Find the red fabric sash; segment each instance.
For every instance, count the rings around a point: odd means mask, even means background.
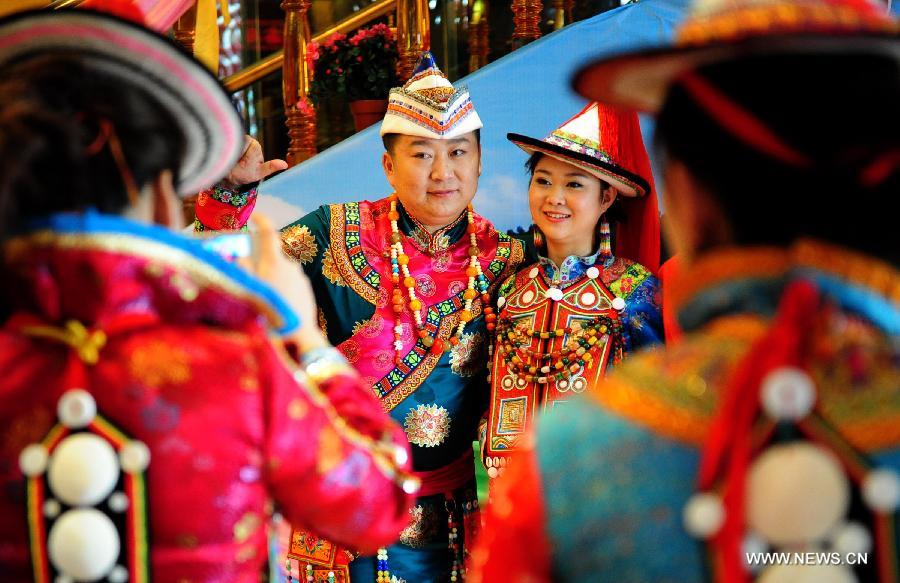
[[[453,462],[441,468],[431,471],[413,472],[422,482],[421,488],[417,495],[422,497],[451,492],[464,486],[474,477],[473,453],[467,450],[463,455]]]

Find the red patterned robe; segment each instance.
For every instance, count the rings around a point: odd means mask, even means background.
[[[88,537],[95,557],[112,556],[111,577],[137,582],[216,581],[258,581],[267,561],[266,531],[273,504],[291,521],[368,552],[396,538],[405,524],[411,499],[398,485],[397,451],[408,451],[403,432],[385,413],[349,366],[332,363],[329,371],[302,371],[268,337],[266,322],[280,326],[279,300],[261,284],[177,235],[117,218],[89,213],[52,217],[41,230],[7,242],[2,267],[6,311],[0,335],[0,572],[4,581],[53,581],[69,563],[48,556],[75,543],[63,523],[113,525],[106,538],[120,543],[118,556],[97,536]],[[80,489],[54,475],[55,464],[86,480]],[[80,448],[101,453],[85,460],[71,453]]]

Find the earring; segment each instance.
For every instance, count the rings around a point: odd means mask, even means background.
[[[610,225],[604,214],[599,221],[599,250],[601,255],[608,256],[612,254]]]
[[[535,247],[538,251],[543,251],[544,247],[544,238],[543,234],[537,225],[533,225],[532,228],[533,240]]]

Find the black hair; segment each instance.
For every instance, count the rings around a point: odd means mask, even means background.
[[[11,229],[20,228],[31,219],[59,212],[81,211],[91,207],[103,213],[119,214],[128,206],[129,200],[122,174],[107,143],[98,140],[103,123],[111,125],[120,143],[128,170],[139,190],[165,170],[171,170],[177,185],[177,171],[186,143],[177,124],[159,104],[146,93],[91,69],[75,56],[48,56],[33,58],[6,69],[0,79],[0,235],[8,237]],[[89,153],[92,144],[100,144],[95,153]]]
[[[677,82],[671,88],[658,119],[655,141],[663,156],[683,163],[702,187],[709,192],[726,216],[737,245],[788,245],[798,238],[808,237],[844,245],[898,263],[900,248],[896,242],[896,217],[884,209],[900,190],[900,167],[871,184],[862,179],[866,169],[876,161],[897,152],[900,145],[900,68],[894,59],[877,55],[802,55],[755,56],[699,68],[696,74],[756,117],[788,145],[812,160],[812,167],[790,165],[747,145],[722,128]]]
[[[402,134],[394,133],[389,133],[382,136],[382,142],[385,150],[389,153],[393,154],[393,149],[397,139]],[[475,130],[474,131],[477,146],[480,145],[480,128]]]

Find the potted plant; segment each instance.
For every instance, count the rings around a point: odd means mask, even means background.
[[[313,43],[309,44],[308,52],[313,72],[313,77],[310,89],[310,97],[314,103],[320,104],[334,95],[342,95],[349,101],[357,131],[362,129],[380,120],[386,111],[389,90],[399,84],[395,69],[398,56],[396,41],[390,29],[385,24],[378,24],[371,27],[360,29],[351,37],[341,34],[334,34],[320,45]]]

